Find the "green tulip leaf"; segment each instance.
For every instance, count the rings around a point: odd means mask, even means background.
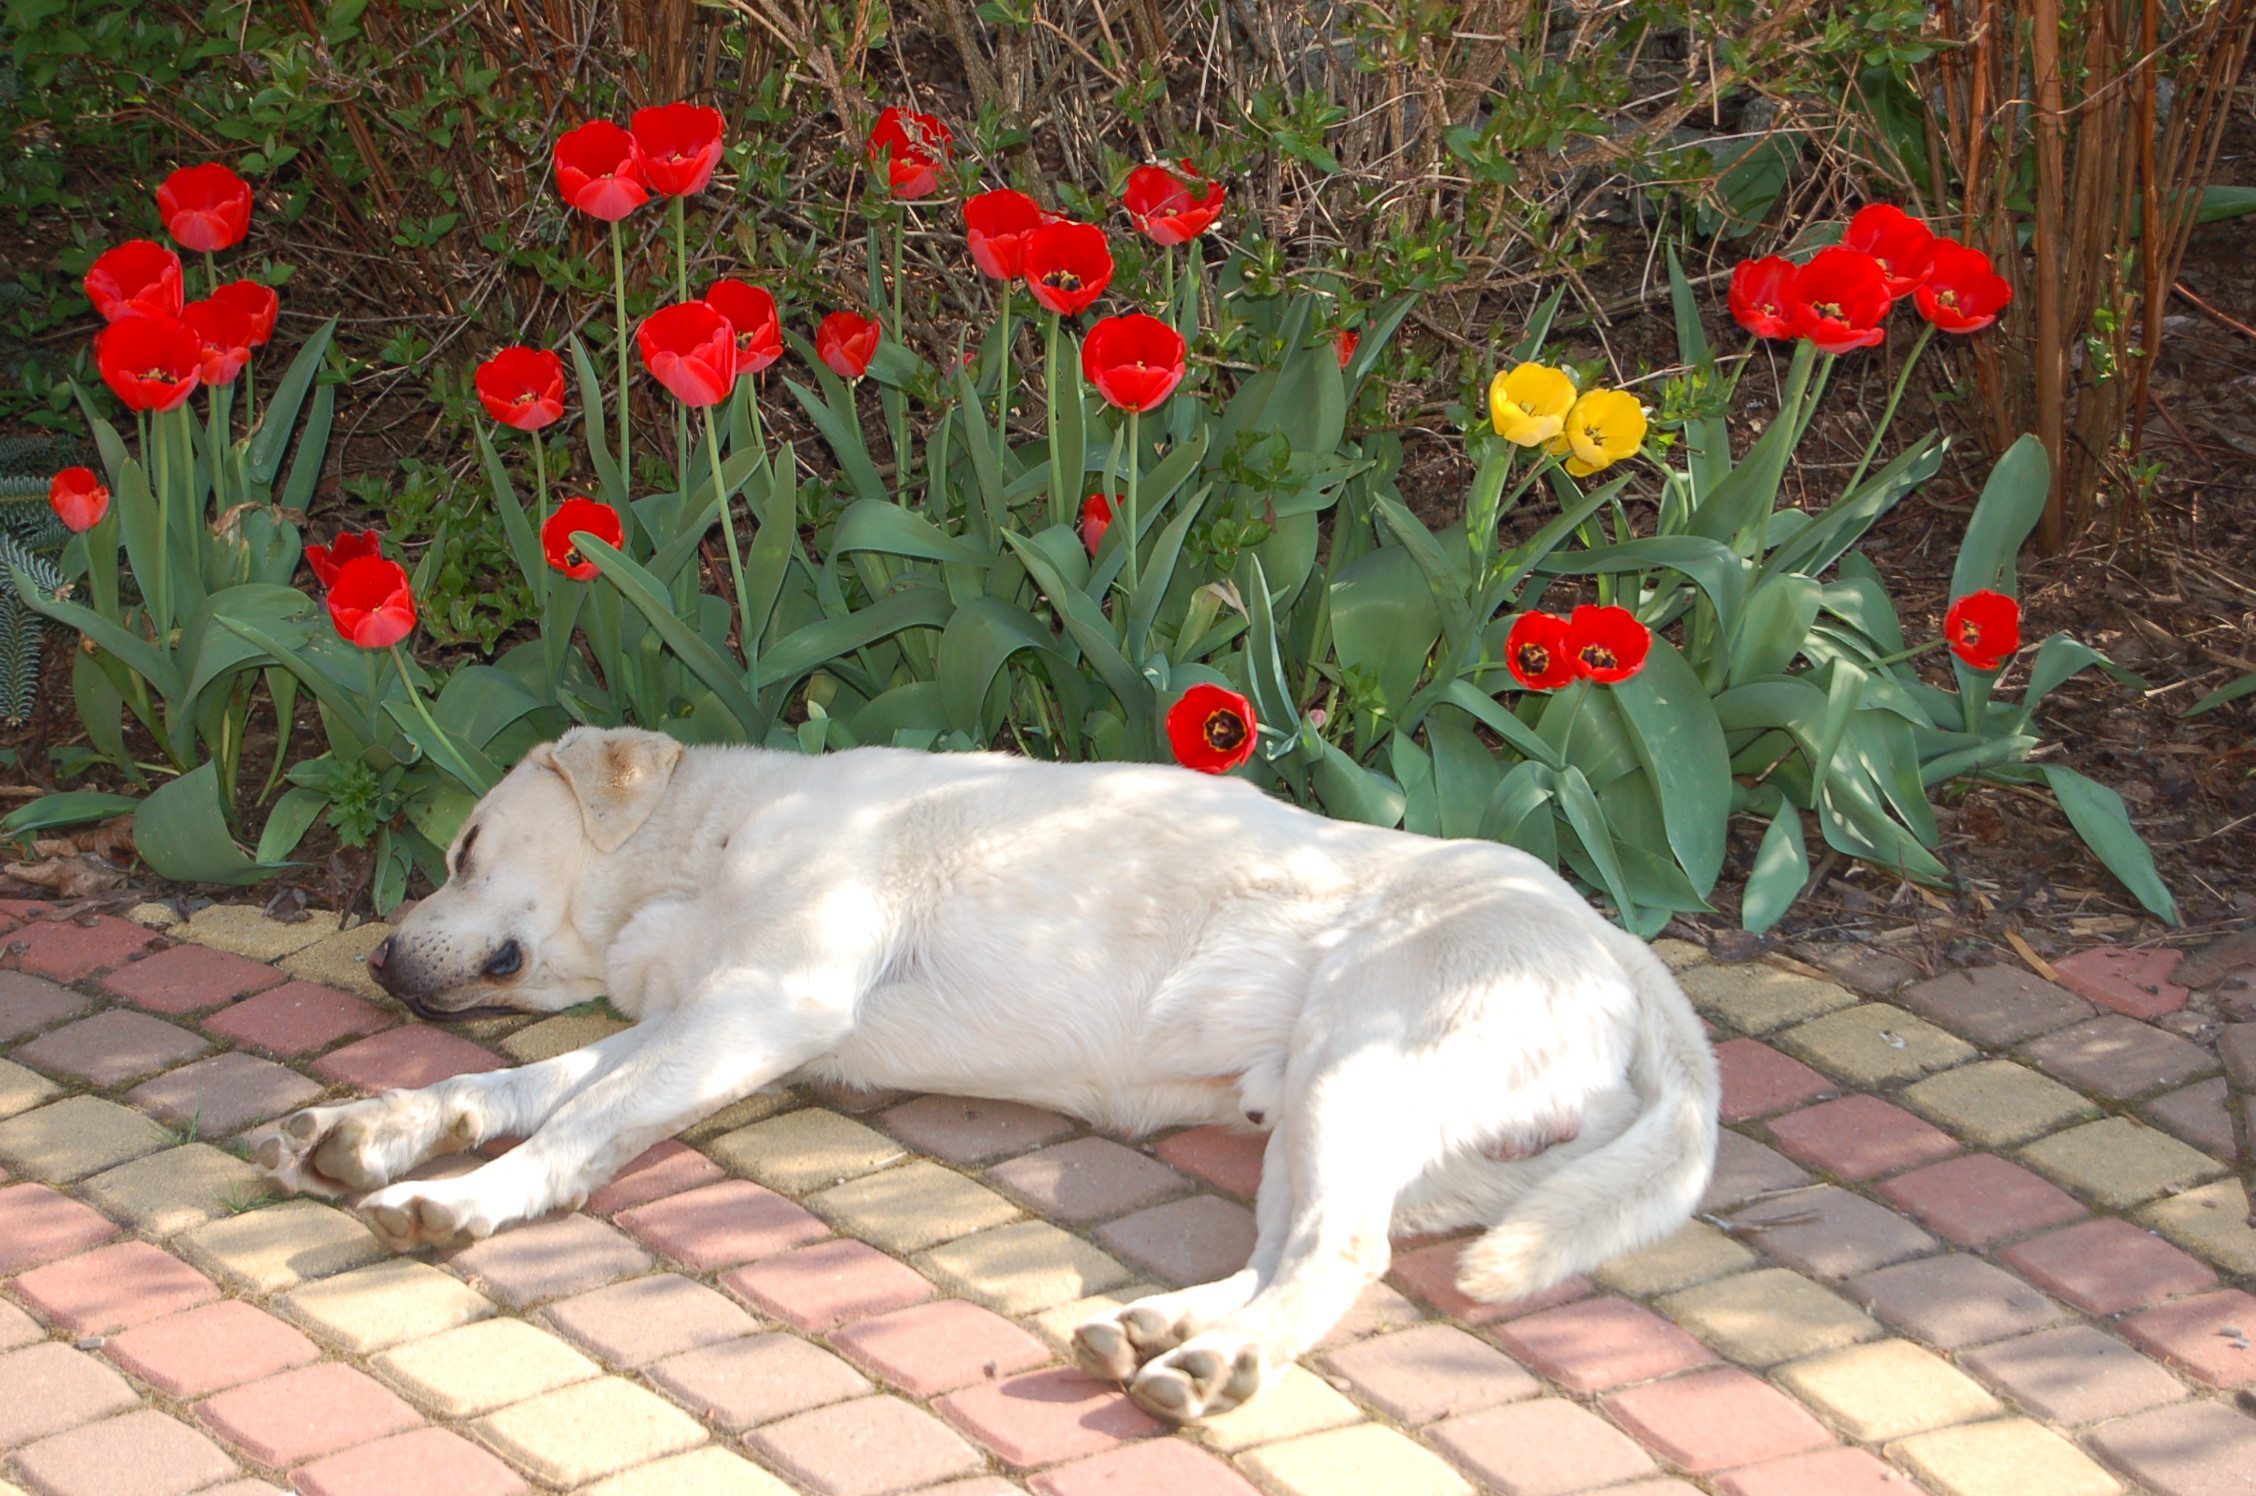
[[[155,790],[136,808],[133,840],[144,863],[159,876],[175,881],[195,883],[248,884],[268,876],[274,869],[253,861],[231,838],[221,804],[217,763],[211,760]]]
[[[1754,864],[1742,892],[1742,927],[1758,935],[1770,929],[1798,897],[1809,880],[1810,867],[1800,813],[1791,805],[1781,805],[1773,816],[1755,856]]]

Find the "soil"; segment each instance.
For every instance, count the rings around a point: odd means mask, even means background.
[[[2144,445],[2162,469],[2137,525],[2108,512],[2058,558],[2024,559],[2020,575],[2027,639],[2068,631],[2146,682],[2134,689],[2089,670],[2057,690],[2040,716],[2050,761],[2068,764],[2122,794],[2180,904],[2184,927],[2167,932],[2089,854],[2048,795],[2005,786],[1955,787],[1941,794],[1942,856],[1961,879],[1956,894],[1941,894],[1825,853],[1811,887],[1766,943],[1738,937],[1734,891],[1754,850],[1743,835],[1715,897],[1716,914],[1677,921],[1673,929],[1743,955],[1774,946],[1808,954],[1842,941],[1872,941],[1919,966],[2051,957],[2096,940],[2199,945],[2256,920],[2256,695],[2188,720],[2188,706],[2256,665],[2256,328],[2256,220],[2236,220],[2199,230],[2178,281],[2193,296],[2174,299]],[[1989,464],[1977,441],[1961,433],[1942,472],[1877,526],[1863,547],[1884,574],[1912,639],[1939,630],[1957,538]],[[1797,500],[1819,506],[1858,455],[1908,337],[1885,355],[1845,363],[1791,478]],[[32,720],[0,732],[21,767],[0,777],[0,798],[48,787],[48,749],[83,741],[71,705],[66,641],[52,644]],[[340,415],[339,430],[360,430],[349,459],[355,470],[390,469],[405,454],[448,463],[462,454],[421,449],[432,427],[413,395],[393,392]],[[1451,517],[1470,476],[1460,446],[1429,416],[1407,424],[1403,490],[1429,522]],[[1664,368],[1674,357],[1665,296],[1565,339],[1570,356],[1608,359],[1619,372]],[[258,893],[332,908],[366,900],[360,858],[318,826],[299,853],[309,866]],[[1896,424],[1902,434],[1960,427],[1950,358],[1931,355]],[[2227,139],[2218,179],[2256,186],[2256,122],[2244,110]],[[1591,273],[1589,284],[1615,308],[1642,291],[1643,251]],[[92,901],[104,906],[215,893],[160,885],[135,868],[125,883]],[[6,231],[5,255],[41,264],[54,249],[38,227]],[[245,779],[263,778],[275,751],[272,723],[261,716],[248,749]],[[319,534],[346,520],[333,473],[314,506]],[[1742,387],[1751,410],[1776,371],[1756,369]],[[71,787],[126,787],[99,770]],[[293,736],[317,734],[309,711]],[[1949,672],[1929,656],[1938,683]]]

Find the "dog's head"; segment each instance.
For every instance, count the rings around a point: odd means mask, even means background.
[[[448,881],[415,908],[367,958],[368,971],[385,989],[423,1017],[449,1018],[494,1011],[553,1012],[599,995],[604,991],[603,957],[580,930],[576,904],[590,875],[646,822],[668,785],[683,750],[673,738],[642,730],[577,728],[558,741],[535,748],[475,807],[447,851]]]

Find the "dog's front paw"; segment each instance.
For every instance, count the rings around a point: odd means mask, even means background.
[[[1177,1423],[1188,1423],[1232,1410],[1257,1393],[1266,1380],[1266,1358],[1260,1346],[1244,1336],[1210,1334],[1197,1337],[1147,1362],[1128,1385],[1129,1396],[1150,1414]]]
[[[260,1167],[283,1189],[330,1198],[386,1184],[393,1173],[383,1140],[390,1109],[379,1099],[303,1109],[289,1116],[275,1133],[260,1142],[254,1158]]]
[[[497,1208],[490,1200],[482,1200],[471,1175],[450,1179],[410,1181],[382,1188],[364,1198],[357,1208],[380,1239],[393,1250],[403,1252],[427,1246],[441,1248],[461,1247],[486,1238],[517,1214]]]

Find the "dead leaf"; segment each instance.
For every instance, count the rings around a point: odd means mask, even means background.
[[[52,857],[43,861],[10,863],[0,870],[9,877],[33,886],[49,889],[59,898],[74,899],[91,897],[122,885],[126,882],[126,872],[109,862],[92,854],[78,853],[65,857]]]

